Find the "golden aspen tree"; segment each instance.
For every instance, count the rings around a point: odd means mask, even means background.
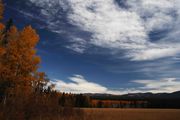
[[[36,57],[36,52],[35,47],[38,41],[39,41],[39,37],[31,26],[25,27],[22,31],[18,31],[16,27],[12,26],[9,31],[6,33],[8,37],[6,38],[8,42],[6,46],[5,47],[5,53],[2,55],[1,60],[2,68],[3,68],[0,74],[1,74],[2,79],[3,79],[10,82],[13,85],[9,87],[16,88],[21,88],[27,95],[27,93],[32,91],[32,85],[33,81],[36,81],[36,77],[37,73],[38,65],[40,63],[40,59],[37,55]]]
[[[15,93],[14,89],[21,88],[24,93],[26,94],[30,93],[37,84],[38,82],[43,82],[44,74],[37,72],[38,66],[40,62],[40,58],[36,55],[36,51],[35,47],[39,40],[39,36],[37,35],[35,30],[30,26],[25,27],[24,29],[20,31],[14,26],[13,27],[13,22],[11,18],[7,23],[6,25],[0,23],[0,75],[0,83],[1,89],[5,89],[4,90],[0,90],[1,92],[7,90],[6,88],[10,89],[10,91]],[[2,19],[3,10],[4,8],[1,0],[0,1],[0,19]],[[33,82],[36,83],[36,84],[33,84]]]
[[[39,40],[39,37],[35,30],[30,26],[25,27],[23,30],[19,30],[14,26],[13,25],[13,21],[11,18],[5,25],[1,23],[0,26],[0,95],[3,94],[9,95],[15,94],[19,94],[20,96],[20,92],[24,94],[25,95],[27,95],[31,93],[36,90],[37,86],[38,87],[42,89],[45,85],[47,83],[45,75],[45,73],[39,72],[37,71],[41,60],[39,59],[41,58],[36,55],[36,50],[35,48]],[[3,5],[1,0],[0,1],[0,15],[2,19],[3,9]]]

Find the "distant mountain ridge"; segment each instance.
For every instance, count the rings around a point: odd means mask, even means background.
[[[104,94],[93,94],[89,93],[85,95],[87,95],[94,99],[102,99],[106,100],[104,99],[113,100],[132,100],[130,99],[135,100],[133,99],[137,100],[135,99],[139,100],[152,99],[180,99],[180,91],[175,91],[177,92],[169,93],[149,93],[151,92],[147,93],[132,93],[121,95]]]

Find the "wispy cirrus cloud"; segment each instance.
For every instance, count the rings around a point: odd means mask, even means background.
[[[57,33],[61,33],[61,26],[68,23],[75,26],[79,29],[83,31],[91,33],[91,36],[84,40],[82,46],[82,40],[77,42],[77,38],[84,39],[81,35],[77,36],[74,36],[74,42],[70,44],[67,48],[73,49],[75,51],[81,53],[86,53],[86,49],[89,44],[95,47],[105,48],[110,50],[109,55],[114,51],[124,51],[124,57],[129,59],[133,61],[138,61],[153,60],[166,57],[177,56],[179,53],[180,43],[178,39],[180,37],[179,33],[180,29],[179,25],[180,15],[180,8],[178,4],[180,0],[153,0],[149,1],[141,0],[133,0],[127,1],[123,4],[126,4],[126,8],[125,8],[118,4],[118,0],[28,0],[32,3],[40,7],[41,14],[47,19],[49,29]],[[156,40],[152,39],[150,34],[153,33],[161,34],[164,30],[166,33]],[[63,22],[65,18],[66,23]]]
[[[179,45],[173,45],[170,47],[160,46],[156,48],[150,48],[143,50],[143,49],[139,51],[134,52],[133,54],[127,55],[129,56],[133,59],[132,60],[136,61],[147,60],[152,60],[161,58],[166,57],[172,57],[177,55],[178,53],[179,55],[180,47]]]
[[[81,54],[84,53],[87,47],[86,48],[87,45],[85,40],[80,38],[75,38],[69,42],[71,42],[71,44],[66,46],[66,48],[70,49],[76,52]]]

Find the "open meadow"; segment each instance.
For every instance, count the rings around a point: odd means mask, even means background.
[[[97,109],[84,109],[85,115],[85,120],[180,120],[180,110],[174,109],[114,109],[101,108]]]

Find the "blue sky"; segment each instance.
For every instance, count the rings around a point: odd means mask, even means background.
[[[99,93],[122,94],[132,92],[171,92],[179,90],[180,82],[180,39],[180,1],[178,0],[114,0],[14,0],[6,0],[5,3],[6,10],[4,15],[6,20],[13,18],[15,23],[19,29],[26,25],[32,25],[40,36],[41,40],[37,47],[38,53],[41,56],[42,60],[40,71],[45,71],[51,80],[51,83],[56,84],[56,89],[67,92],[80,93]]]

